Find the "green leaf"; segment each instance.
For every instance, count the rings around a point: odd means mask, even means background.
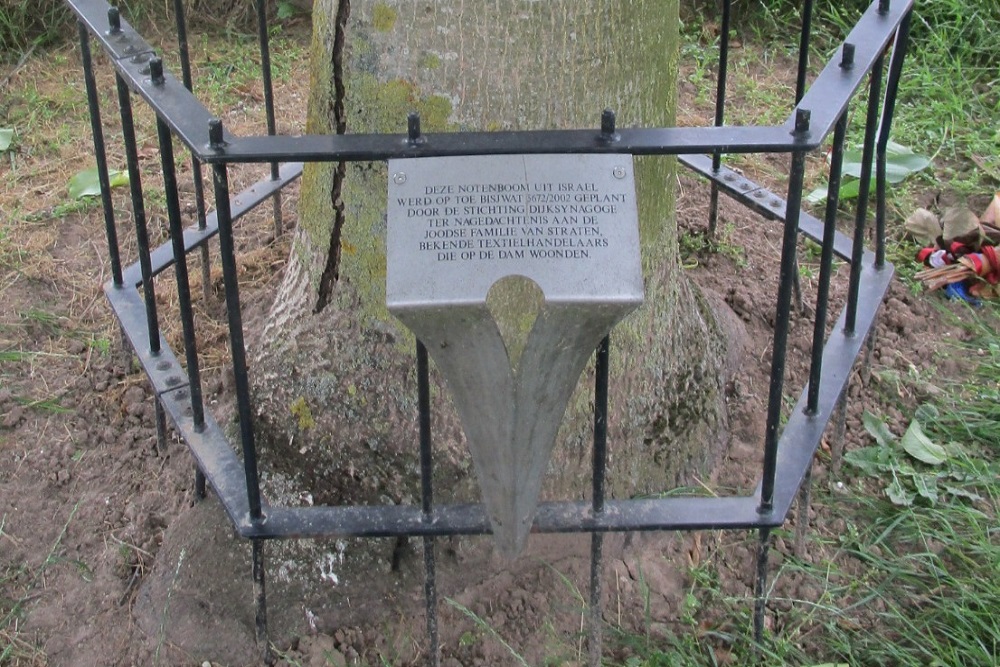
[[[945,484],[943,489],[946,493],[955,497],[963,497],[973,501],[978,501],[982,500],[982,496],[972,491],[963,488]]]
[[[897,477],[885,489],[887,496],[892,503],[898,506],[910,506],[917,495],[907,491]]]
[[[947,451],[924,434],[918,422],[913,420],[900,442],[904,450],[915,459],[931,465],[940,465],[949,459]]]
[[[879,446],[848,450],[844,455],[844,461],[857,468],[867,475],[874,477],[880,477],[892,467],[892,450]]]
[[[928,167],[932,162],[931,158],[917,154],[907,147],[890,141],[887,145],[886,156],[886,179],[888,183],[897,184],[912,174]],[[839,200],[849,200],[859,197],[863,162],[863,152],[861,148],[845,151],[842,169],[842,181],[839,193]],[[824,185],[810,192],[805,198],[808,203],[816,205],[826,200],[828,185]],[[875,170],[873,165],[869,191],[874,191],[876,185]]]
[[[922,155],[916,154],[909,148],[889,141],[886,152],[886,178],[889,183],[899,183],[912,174],[928,167],[931,163],[931,158]],[[845,150],[842,173],[857,179],[861,178],[863,159],[862,149]],[[874,176],[874,163],[872,172]],[[874,177],[872,182],[874,187]]]
[[[930,501],[932,505],[936,503],[938,499],[937,476],[933,474],[917,474],[912,477],[917,494]]]
[[[85,197],[101,195],[98,171],[95,167],[80,171],[71,178],[68,185],[69,195],[75,199],[81,199]],[[127,185],[129,181],[128,173],[118,170],[109,170],[108,175],[111,188]]]
[[[4,152],[10,149],[10,147],[13,141],[14,131],[12,128],[0,128],[0,152]]]
[[[828,184],[821,185],[823,186],[818,187],[805,196],[806,202],[813,205],[817,205],[820,204],[826,200],[828,192]]]
[[[305,12],[301,8],[286,0],[277,2],[277,10],[276,15],[279,20],[284,20],[292,18]]]
[[[894,443],[896,439],[889,429],[885,422],[866,410],[863,414],[862,421],[865,429],[876,441],[879,445],[884,446]]]
[[[914,413],[915,419],[923,423],[924,423],[936,420],[940,418],[940,411],[935,405],[928,403],[923,403],[917,407]]]

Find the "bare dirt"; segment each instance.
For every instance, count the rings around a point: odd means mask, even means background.
[[[11,77],[0,112],[50,114],[10,157],[1,154],[0,319],[0,615],[0,651],[10,646],[12,665],[257,665],[248,544],[235,539],[214,499],[194,501],[192,460],[175,437],[158,449],[150,388],[125,351],[100,288],[109,275],[100,206],[71,206],[64,182],[92,161],[76,49],[65,47],[34,58]],[[530,664],[581,664],[586,660],[585,627],[589,537],[532,537],[528,552],[510,567],[494,560],[492,572],[469,581],[462,564],[485,545],[474,540],[441,540],[439,549],[441,622],[445,666],[516,664],[512,650]],[[678,214],[690,277],[707,293],[739,344],[729,391],[733,442],[716,468],[691,484],[725,494],[753,487],[760,466],[781,229],[724,200],[717,244],[704,245],[708,187],[682,174],[678,182]],[[416,664],[425,656],[419,542],[400,546],[399,568],[385,562],[360,581],[329,581],[325,590],[306,590],[281,576],[280,547],[269,553],[271,633],[281,665]],[[660,640],[674,632],[730,627],[735,621],[705,610],[693,625],[681,625],[694,571],[710,563],[723,592],[751,603],[754,538],[744,533],[704,533],[680,535],[631,535],[608,538],[603,596],[610,656],[624,661],[630,649],[614,639],[618,630]],[[870,369],[852,380],[846,434],[847,448],[868,441],[859,417],[866,408],[883,414],[898,433],[906,418],[900,407],[915,404],[921,389],[906,379],[958,373],[955,362],[933,352],[933,342],[959,336],[941,310],[961,315],[964,309],[896,282],[882,311]],[[266,213],[240,227],[241,267],[247,304],[267,304],[287,253],[287,238],[271,240]],[[213,274],[209,301],[199,301],[197,316],[210,333],[202,341],[210,403],[222,411],[230,399],[224,359],[224,309],[219,277]],[[803,245],[799,253],[805,308],[793,318],[786,383],[791,396],[805,386],[818,262]],[[279,131],[295,132],[302,124],[306,83],[293,76],[278,84]],[[260,131],[260,91],[246,90],[227,102],[226,124],[238,132]],[[779,158],[740,162],[749,177],[779,185],[786,162]],[[682,122],[705,122],[711,116],[684,73]],[[818,505],[809,511],[812,535],[836,534],[843,527],[835,513]],[[816,599],[820,592],[792,576],[776,581],[775,598]],[[140,146],[149,186],[155,189],[158,159],[147,117]],[[825,442],[812,470],[818,489],[845,478],[830,471],[829,443]],[[122,228],[133,224],[124,191],[116,191],[116,209]],[[793,77],[792,65],[778,59],[767,74],[786,82]],[[166,239],[164,212],[153,210],[154,243]],[[835,281],[835,310],[840,310],[847,269],[841,265]],[[166,322],[175,311],[167,280],[160,291]],[[792,545],[778,537],[773,561],[792,557]],[[804,558],[822,558],[819,540],[808,542]],[[167,334],[178,350],[179,327],[175,315]],[[334,564],[340,544],[318,545]],[[785,622],[774,602],[768,624]],[[286,199],[286,220],[294,220],[294,196]],[[193,214],[193,194],[185,191],[185,214]],[[111,98],[113,83],[105,74],[99,83]],[[726,664],[728,647],[715,648],[719,664]],[[812,156],[810,167],[819,170],[823,156]],[[107,119],[117,115],[111,102],[104,106]],[[82,138],[64,137],[66,124]]]

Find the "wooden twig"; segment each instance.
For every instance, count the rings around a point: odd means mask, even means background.
[[[10,72],[8,72],[0,82],[0,90],[3,90],[9,83],[20,69],[24,67],[34,51],[36,45],[32,44],[30,47],[21,57]]]

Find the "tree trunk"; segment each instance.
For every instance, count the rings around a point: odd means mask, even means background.
[[[407,112],[420,111],[424,132],[599,127],[601,110],[614,108],[620,126],[666,126],[674,119],[678,22],[676,0],[550,0],[546,2],[444,0],[420,2],[316,0],[307,132],[405,132]],[[311,164],[303,174],[298,223],[284,280],[254,351],[253,377],[266,488],[270,501],[296,504],[309,493],[316,504],[363,503],[419,503],[415,367],[412,337],[385,308],[386,167],[383,163]],[[679,264],[672,191],[674,161],[666,158],[637,159],[637,184],[646,303],[612,333],[608,495],[626,497],[671,489],[686,475],[705,466],[724,443],[725,419],[720,363],[725,347],[706,303],[688,283]],[[582,498],[589,495],[593,368],[587,368],[570,402],[542,493],[547,498]],[[432,375],[436,502],[477,501],[479,496],[461,428],[443,380]]]

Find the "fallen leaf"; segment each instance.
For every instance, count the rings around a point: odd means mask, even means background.
[[[942,234],[944,239],[948,241],[978,233],[980,232],[979,219],[975,214],[967,209],[959,207],[951,207],[944,211],[941,220],[943,230]]]
[[[934,243],[938,236],[942,235],[942,228],[938,216],[926,209],[922,208],[918,208],[905,220],[904,227],[914,240],[923,245],[930,245]]]
[[[917,421],[913,421],[901,439],[900,443],[904,450],[914,458],[930,465],[940,465],[948,459],[948,453],[943,447],[935,443],[925,434]]]
[[[999,216],[1000,218],[1000,191],[997,191],[990,203],[980,217],[980,222],[991,224],[996,224]]]

